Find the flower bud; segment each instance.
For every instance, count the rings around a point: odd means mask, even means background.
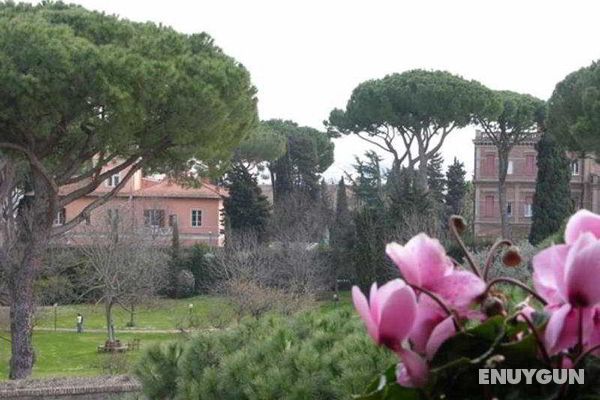
[[[518,247],[513,245],[509,247],[507,251],[504,254],[502,260],[503,264],[508,267],[516,267],[520,265],[522,261],[522,257],[521,257],[519,248]]]
[[[466,222],[463,217],[457,215],[453,215],[450,219],[451,219],[451,222],[459,234],[461,234],[466,230],[467,226]]]
[[[482,310],[484,314],[488,317],[492,317],[498,315],[506,315],[504,303],[500,298],[493,296],[488,296],[484,301],[482,305]]]

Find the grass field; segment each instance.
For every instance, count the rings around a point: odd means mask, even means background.
[[[33,378],[73,376],[89,376],[114,373],[126,373],[142,352],[144,347],[157,342],[175,340],[182,337],[180,333],[167,332],[189,327],[190,319],[194,321],[194,329],[223,328],[236,322],[235,314],[225,299],[211,296],[198,296],[185,299],[161,299],[140,307],[136,314],[136,326],[132,328],[125,327],[130,317],[128,312],[119,307],[115,308],[114,316],[117,338],[125,343],[137,338],[141,340],[141,350],[114,355],[97,352],[97,346],[103,344],[106,339],[106,323],[103,305],[75,305],[57,306],[56,311],[56,326],[59,330],[54,332],[54,307],[40,307],[37,311],[33,340],[37,359],[33,371]],[[0,340],[0,380],[7,378],[10,355],[10,344],[4,340]],[[339,303],[324,300],[317,305],[324,311],[333,308],[350,306],[350,297],[348,293],[343,293]],[[84,334],[75,333],[75,324],[77,313],[84,315]],[[3,320],[7,321],[8,308],[3,307],[0,311],[3,315]],[[5,331],[1,336],[10,337]],[[189,304],[194,304],[190,312]]]
[[[227,323],[234,319],[231,308],[223,298],[209,296],[198,296],[190,298],[173,300],[169,299],[163,299],[141,306],[136,311],[135,319],[136,325],[133,329],[140,330],[170,330],[189,326],[190,314],[197,323],[196,329],[209,328],[219,324]],[[89,329],[106,329],[106,322],[103,304],[93,305],[77,305],[57,306],[56,327],[64,329],[75,329],[77,312],[84,316],[84,328]],[[54,329],[54,307],[39,307],[36,319],[36,328]],[[129,313],[117,305],[114,309],[114,321],[116,330],[124,331],[128,329],[126,325],[130,319]],[[190,313],[189,304],[194,304]]]
[[[112,373],[109,368],[113,368],[113,372],[125,372],[140,355],[142,350],[119,354],[115,359],[111,354],[97,353],[96,347],[105,341],[107,335],[99,333],[87,333],[79,334],[68,332],[35,332],[33,337],[36,354],[36,361],[33,371],[33,377],[70,376],[88,376]],[[144,334],[121,333],[117,336],[124,343],[138,337],[141,341],[141,348],[160,341],[177,339],[180,335],[176,334],[142,333]],[[0,344],[0,379],[6,379],[8,375],[8,367],[10,356],[10,344],[2,340]]]

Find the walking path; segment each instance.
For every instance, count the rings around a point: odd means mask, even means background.
[[[152,333],[163,333],[167,334],[186,333],[211,332],[221,330],[216,328],[188,329],[140,329],[122,328],[117,331],[123,333],[133,333],[137,334]],[[34,327],[34,331],[49,332],[70,332],[75,333],[77,329],[73,328],[42,328]],[[107,329],[84,329],[84,333],[105,333]]]

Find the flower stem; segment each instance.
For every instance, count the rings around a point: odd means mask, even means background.
[[[600,350],[600,344],[591,348],[577,357],[573,364],[573,368],[576,368],[578,364],[582,362],[586,357],[595,351]]]
[[[517,286],[521,288],[529,293],[545,306],[547,303],[539,294],[529,287],[521,282],[515,279],[507,277],[500,277],[492,280],[488,283],[484,294],[487,294],[491,288],[493,286],[498,283],[509,283],[513,285]]]
[[[487,255],[486,261],[484,266],[483,275],[483,280],[486,281],[492,264],[496,256],[496,253],[500,247],[505,246],[512,246],[512,242],[506,239],[498,239],[490,249]]]
[[[461,249],[463,251],[468,262],[468,264],[471,269],[477,276],[481,278],[482,276],[480,271],[476,264],[472,255],[466,246],[459,233],[457,227],[457,222],[458,220],[462,221],[462,217],[456,215],[452,215],[449,219],[449,224],[451,233]]]
[[[539,333],[536,328],[532,321],[523,312],[519,312],[519,314],[525,321],[532,333],[538,345],[540,351],[545,362],[549,365],[551,364],[551,360],[546,348],[543,342],[540,337]]]

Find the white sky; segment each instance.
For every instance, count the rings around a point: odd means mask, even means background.
[[[187,33],[205,31],[214,37],[216,44],[247,67],[258,90],[260,119],[281,118],[322,129],[322,122],[334,107],[344,108],[352,90],[362,81],[415,68],[446,70],[480,82],[494,89],[503,89],[528,93],[547,100],[555,85],[567,74],[600,58],[600,1],[477,0],[425,0],[397,1],[307,0],[298,1],[276,0],[195,0],[76,0],[71,2],[133,20],[161,22]],[[447,162],[457,157],[466,164],[468,173],[472,173],[474,128],[453,133],[441,151]],[[338,177],[344,169],[349,170],[356,154],[363,154],[369,147],[358,138],[336,139],[335,163],[324,175],[329,178]]]

